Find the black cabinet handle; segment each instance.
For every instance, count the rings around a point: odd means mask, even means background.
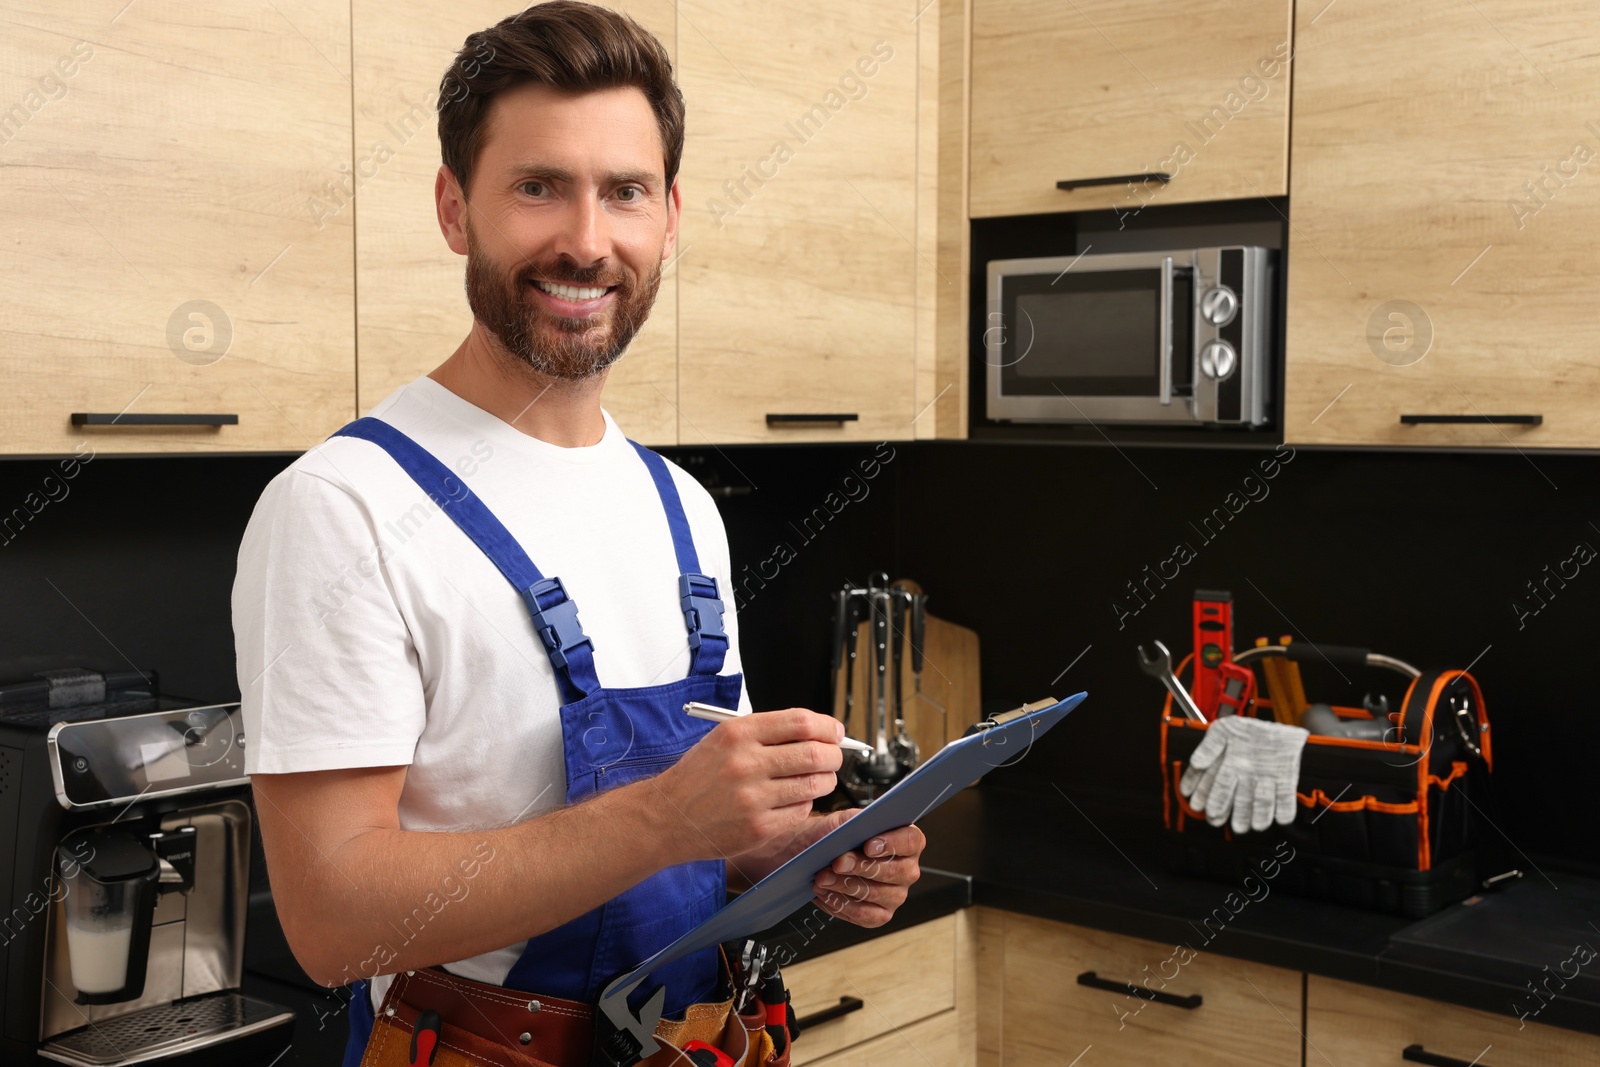
[[[1479,1061],[1468,1061],[1461,1059],[1428,1052],[1421,1044],[1413,1044],[1406,1047],[1402,1052],[1402,1058],[1407,1061],[1430,1065],[1434,1067],[1489,1067]]]
[[[70,417],[73,426],[217,426],[238,424],[238,415],[230,413],[204,414],[172,413],[168,414],[146,413],[91,413],[73,412]]]
[[[1402,414],[1399,421],[1403,425],[1438,424],[1466,424],[1483,423],[1535,426],[1542,425],[1543,417],[1539,414],[1458,415]]]
[[[808,1016],[795,1018],[796,1031],[803,1031],[817,1025],[831,1021],[860,1010],[864,1007],[864,1001],[858,997],[841,996],[838,1004],[832,1007],[820,1010]]]
[[[859,415],[855,413],[802,413],[798,414],[782,413],[767,413],[765,417],[768,427],[781,427],[790,425],[812,423],[841,423],[858,421]]]
[[[1160,991],[1142,989],[1131,982],[1122,982],[1100,978],[1095,972],[1091,971],[1078,975],[1077,980],[1078,984],[1117,993],[1125,993],[1150,1001],[1190,1010],[1196,1009],[1202,1005],[1203,999],[1200,994],[1181,996]]]
[[[1126,183],[1141,183],[1154,181],[1165,184],[1171,181],[1172,175],[1162,172],[1146,173],[1081,179],[1061,180],[1056,183],[1056,189],[1070,191],[1080,188],[1096,186],[1115,185]]]

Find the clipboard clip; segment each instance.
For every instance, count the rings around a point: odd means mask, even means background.
[[[1000,726],[1003,726],[1030,713],[1055,705],[1058,701],[1052,697],[1046,697],[1036,701],[1025,704],[1013,710],[988,716],[969,727],[962,736],[972,736]]]

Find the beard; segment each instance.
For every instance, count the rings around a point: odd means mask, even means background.
[[[603,373],[620,358],[646,319],[656,297],[661,277],[661,263],[657,262],[642,283],[621,272],[600,267],[576,268],[557,262],[542,266],[528,262],[509,269],[500,266],[477,244],[470,226],[466,232],[467,243],[466,292],[472,313],[512,356],[543,376],[568,381],[582,381]],[[527,294],[535,280],[585,287],[614,287],[610,310],[584,318],[569,318],[550,314],[538,297]]]

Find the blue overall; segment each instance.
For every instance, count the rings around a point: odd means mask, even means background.
[[[713,726],[683,713],[683,703],[693,700],[736,709],[741,695],[741,674],[719,675],[728,646],[715,579],[701,573],[688,521],[668,467],[662,457],[630,441],[649,470],[661,501],[680,570],[678,593],[686,622],[691,657],[688,675],[683,680],[642,688],[602,689],[595,673],[592,643],[579,626],[577,610],[558,577],[545,578],[499,520],[443,463],[393,426],[371,417],[357,420],[334,434],[364,439],[385,449],[501,571],[524,601],[553,667],[562,700],[561,719],[568,803],[657,774],[674,763]],[[598,908],[530,940],[503,982],[509,988],[593,1004],[608,981],[638,964],[719,910],[726,898],[726,863],[714,859],[662,869]],[[719,974],[716,949],[708,949],[654,972],[652,980],[667,985],[665,1011],[669,1016],[710,997]],[[365,980],[354,984],[346,1067],[358,1064],[374,1022]],[[664,590],[640,590],[640,596],[666,595]]]

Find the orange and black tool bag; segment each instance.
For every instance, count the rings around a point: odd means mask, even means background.
[[[1168,695],[1161,724],[1163,809],[1175,871],[1238,883],[1272,860],[1273,888],[1420,919],[1475,892],[1482,876],[1474,846],[1486,843],[1478,828],[1485,822],[1492,757],[1488,717],[1477,681],[1464,670],[1417,672],[1380,741],[1311,734],[1306,741],[1297,789],[1298,809],[1293,823],[1242,834],[1208,824],[1179,793],[1178,782],[1209,725],[1186,720]],[[1340,720],[1374,719],[1366,708],[1333,706]],[[1250,709],[1258,718],[1273,719],[1271,701],[1263,696]],[[1289,646],[1296,660],[1321,651],[1314,646]],[[1289,649],[1252,649],[1235,660],[1261,659],[1253,653],[1289,653]],[[1327,649],[1367,662],[1365,650]],[[1415,670],[1387,657],[1371,657],[1410,674]]]

